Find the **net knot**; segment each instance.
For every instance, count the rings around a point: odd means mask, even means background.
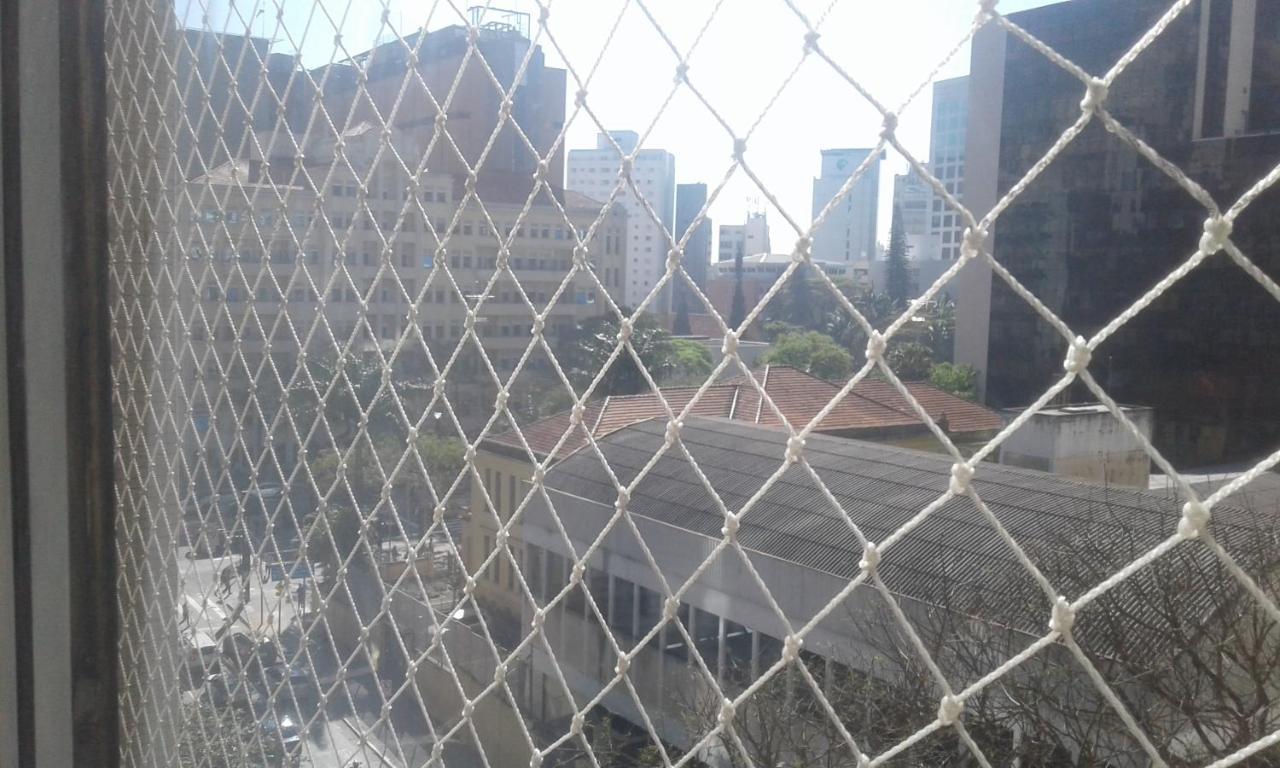
[[[540,768],[543,762],[543,756],[540,752],[534,751],[531,755],[529,764],[531,768]]]
[[[789,663],[794,661],[798,658],[799,652],[803,644],[803,638],[796,635],[790,635],[785,638],[782,656],[785,662]]]
[[[1086,89],[1086,93],[1080,104],[1081,110],[1087,113],[1096,113],[1102,106],[1108,96],[1109,88],[1105,81],[1094,76],[1087,85]]]
[[[729,540],[735,540],[740,523],[739,517],[729,512],[725,517],[725,523],[721,530],[723,536]]]
[[[859,566],[860,570],[870,575],[875,571],[881,559],[881,555],[877,547],[874,543],[869,542],[865,545],[863,556],[859,562]]]
[[[735,706],[731,700],[725,698],[721,705],[718,717],[718,723],[723,728],[727,728],[733,722],[735,715]]]
[[[958,496],[967,495],[970,491],[970,486],[974,473],[973,468],[966,463],[958,462],[952,465],[949,487],[951,492]]]
[[[570,732],[574,737],[582,734],[585,723],[584,715],[580,712],[578,712],[572,717],[571,722]]]
[[[820,35],[818,32],[811,30],[804,35],[804,44],[803,46],[805,53],[809,53],[818,49],[818,42]]]
[[[951,694],[947,694],[942,697],[938,711],[938,718],[940,723],[944,726],[954,725],[963,713],[964,707],[963,701],[959,698]]]
[[[1059,596],[1053,605],[1049,625],[1050,629],[1064,636],[1069,636],[1075,621],[1075,610],[1064,597]]]
[[[1200,501],[1189,501],[1184,504],[1182,511],[1182,517],[1178,525],[1178,534],[1185,539],[1192,539],[1197,538],[1203,533],[1211,518],[1211,512]]]
[[[683,251],[677,247],[669,250],[667,257],[667,266],[669,271],[674,271],[679,268],[681,262],[683,257]]]
[[[687,77],[689,66],[687,62],[681,61],[676,68],[674,78],[674,82],[678,83],[683,82],[687,82]]]
[[[585,106],[585,100],[588,92],[584,89],[580,89],[575,93],[574,102],[576,107],[581,108]]]
[[[812,240],[809,236],[802,236],[797,240],[793,259],[798,262],[804,263],[810,261]]]
[[[1077,375],[1086,370],[1090,362],[1092,353],[1085,339],[1081,336],[1077,336],[1069,345],[1063,365],[1064,370]]]
[[[620,677],[625,675],[629,668],[630,660],[626,655],[619,657],[617,664],[615,666],[615,674]]]
[[[571,410],[570,420],[572,425],[579,425],[582,421],[584,413],[584,406],[580,403],[575,403]]]
[[[615,504],[616,510],[620,513],[624,513],[627,511],[629,504],[629,491],[625,488],[619,488],[618,495]]]
[[[742,138],[735,138],[733,144],[733,157],[737,162],[742,162],[746,146],[746,140]]]
[[[633,321],[629,318],[623,318],[619,323],[619,327],[618,338],[619,342],[624,344],[630,340],[633,330]]]
[[[865,355],[868,361],[879,363],[882,360],[886,346],[886,342],[883,336],[879,331],[873,330],[870,335],[867,342]]]
[[[797,435],[788,438],[786,446],[786,460],[790,463],[794,463],[800,459],[805,446],[805,439]]]
[[[679,603],[674,596],[669,598],[664,602],[663,613],[664,619],[668,621],[673,620],[677,615]]]
[[[1212,255],[1223,249],[1232,231],[1232,222],[1219,215],[1213,215],[1205,221],[1203,227],[1204,232],[1199,242],[1199,249],[1206,255]]]
[[[665,443],[668,447],[673,444],[678,440],[680,432],[683,426],[682,420],[677,419],[667,423],[666,428]]]
[[[882,128],[879,135],[883,139],[891,139],[893,136],[898,124],[898,116],[893,112],[885,112],[882,122]]]
[[[981,228],[976,229],[969,227],[965,229],[963,236],[962,257],[967,258],[971,258],[981,252],[987,236],[986,230]]]
[[[725,356],[736,356],[739,342],[738,334],[734,331],[730,329],[725,336],[722,345],[722,354]]]

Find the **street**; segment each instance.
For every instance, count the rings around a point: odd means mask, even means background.
[[[412,692],[402,693],[391,713],[392,724],[379,720],[383,702],[368,666],[357,657],[347,665],[346,682],[333,686],[339,666],[321,626],[310,631],[309,655],[300,655],[294,672],[287,672],[292,683],[281,687],[272,712],[265,686],[255,686],[250,705],[261,721],[263,712],[279,721],[287,717],[299,726],[299,764],[327,768],[419,768],[430,760],[432,744]],[[285,661],[299,652],[298,638],[302,635],[300,613],[314,621],[317,599],[313,582],[303,568],[286,575],[281,567],[261,567],[257,561],[242,569],[240,555],[200,557],[190,547],[179,547],[178,559],[183,596],[178,609],[180,624],[190,645],[213,643],[216,653],[223,652],[220,637],[240,635],[250,647],[284,650]],[[473,747],[455,741],[445,746],[444,764],[468,768],[484,765]],[[318,679],[321,689],[331,689],[328,705],[321,709],[315,683]],[[308,603],[305,608],[298,602],[301,596]],[[205,661],[206,673],[214,666]],[[291,685],[298,701],[289,695]]]

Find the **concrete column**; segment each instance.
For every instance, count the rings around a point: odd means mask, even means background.
[[[724,681],[724,674],[726,663],[726,620],[722,615],[718,620],[717,666],[717,683],[723,687]]]

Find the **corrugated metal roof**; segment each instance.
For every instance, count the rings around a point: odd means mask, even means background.
[[[1077,597],[1174,532],[1182,503],[1166,496],[1081,483],[1052,475],[993,464],[982,464],[972,483],[998,520],[1064,596]],[[944,505],[885,554],[879,572],[893,592],[1015,626],[1038,635],[1044,632],[1050,608],[1046,598],[970,498],[958,496]],[[947,490],[951,465],[949,457],[861,441],[815,436],[806,441],[805,456],[852,520],[870,540],[880,542]],[[847,578],[856,576],[863,547],[802,466],[793,465],[742,519],[738,536],[746,548]],[[681,439],[729,510],[738,510],[784,460],[786,433],[727,420],[698,418],[686,423]],[[723,520],[709,494],[680,452],[668,451],[631,495],[630,512],[719,539]],[[1261,516],[1229,507],[1214,509],[1213,528],[1215,538],[1247,564],[1258,560],[1250,554],[1280,547],[1276,516]],[[602,451],[621,483],[629,483],[662,445],[666,424],[655,419],[613,432],[601,440]],[[581,452],[560,463],[546,478],[549,487],[612,506],[617,497],[593,452]],[[1141,596],[1158,586],[1149,567],[1099,601],[1120,600],[1133,617],[1148,611]],[[1197,542],[1186,542],[1156,563],[1177,573],[1186,566],[1213,566],[1212,555]],[[1196,583],[1187,583],[1178,599],[1186,604],[1188,618],[1207,615],[1215,607]],[[1105,643],[1103,628],[1088,623],[1083,612],[1076,636]],[[1159,642],[1156,619],[1145,628]]]

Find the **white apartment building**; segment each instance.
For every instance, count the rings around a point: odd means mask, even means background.
[[[607,200],[619,181],[621,162],[620,152],[634,156],[633,167],[634,190],[629,186],[616,198],[627,214],[626,250],[628,254],[624,300],[626,306],[637,307],[649,294],[665,272],[674,221],[675,197],[675,156],[662,149],[637,149],[639,135],[632,131],[611,131],[598,135],[596,149],[576,149],[569,152],[566,189],[597,200]],[[670,309],[670,285],[647,308],[660,313]],[[652,213],[645,208],[636,192],[642,195]]]
[[[814,233],[811,254],[816,261],[869,261],[875,257],[880,162],[884,155],[876,159]],[[838,193],[855,171],[870,156],[871,148],[855,149],[822,149],[820,175],[813,180],[812,214],[815,219]]]
[[[766,214],[762,212],[749,212],[743,225],[721,225],[719,229],[718,262],[732,261],[740,255],[745,257],[757,254],[769,253],[771,249],[770,238]]]

